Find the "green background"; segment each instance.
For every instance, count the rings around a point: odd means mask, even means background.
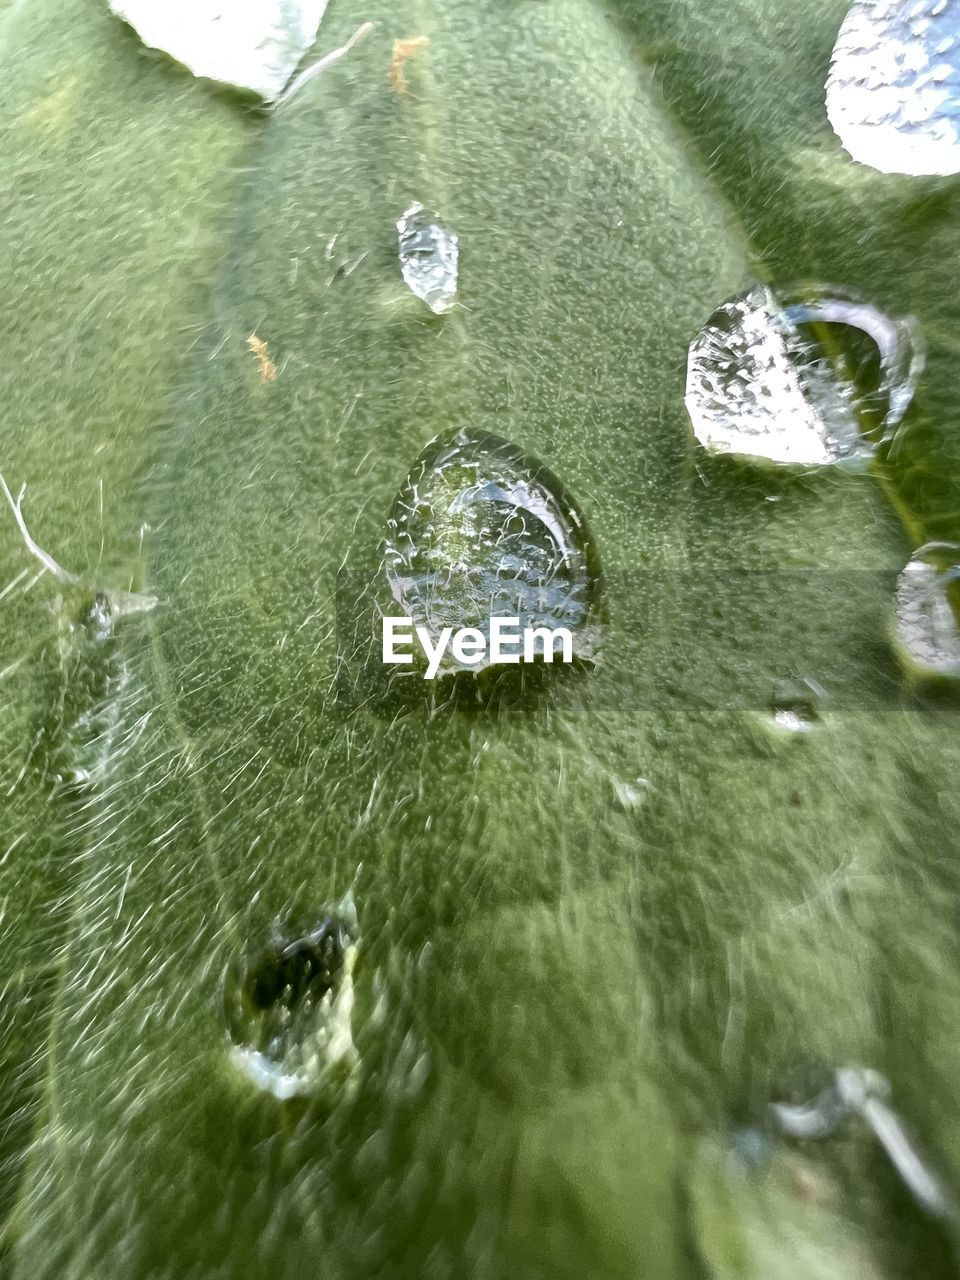
[[[922,540],[960,537],[960,438],[953,415],[960,292],[957,181],[889,178],[853,164],[826,123],[822,88],[844,5],[820,0],[407,0],[331,1],[316,48],[325,53],[369,20],[376,30],[278,113],[191,78],[91,0],[10,0],[0,8],[0,263],[3,472],[40,544],[87,583],[109,591],[150,590],[160,604],[100,639],[82,621],[88,597],[34,574],[11,517],[0,523],[0,583],[18,582],[0,601],[0,946],[2,1275],[18,1279],[448,1277],[823,1280],[954,1275],[954,1232],[917,1209],[861,1124],[806,1149],[779,1140],[755,1163],[736,1154],[771,1100],[812,1097],[836,1066],[859,1062],[889,1077],[897,1107],[948,1185],[960,1177],[956,710],[915,695],[834,708],[804,740],[777,738],[756,713],[638,699],[642,670],[615,660],[586,680],[550,683],[522,710],[459,711],[437,696],[397,720],[336,700],[336,571],[374,560],[393,496],[428,439],[461,423],[504,436],[543,459],[586,510],[607,576],[614,634],[636,634],[646,571],[717,572],[717,606],[737,626],[722,575],[740,569],[823,571],[824,595],[808,618],[811,669],[831,660],[838,611],[881,687],[900,678],[882,627],[887,591],[829,589],[860,570],[899,570]],[[836,281],[922,323],[929,361],[897,455],[866,476],[773,474],[701,456],[682,407],[686,347],[714,306],[755,279]],[[228,1059],[219,988],[229,961],[294,906],[318,911],[340,900],[360,866],[355,1079],[289,1105],[256,1094]],[[461,237],[461,307],[436,319],[401,284],[393,221],[413,198],[439,210]],[[411,90],[399,96],[387,76],[394,38],[430,37],[406,66]],[[697,653],[699,627],[648,633],[651,647]],[[263,384],[245,341],[252,331],[268,342],[280,376]],[[87,787],[63,788],[55,775],[98,770]]]

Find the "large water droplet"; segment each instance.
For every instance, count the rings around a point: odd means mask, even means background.
[[[440,671],[481,670],[490,664],[490,619],[518,618],[520,628],[566,628],[571,634],[574,657],[592,659],[599,641],[601,583],[599,563],[584,517],[572,496],[542,463],[498,436],[461,430],[452,436],[433,441],[419,458],[397,496],[388,522],[385,561],[389,586],[404,615],[426,628],[434,642],[444,627],[478,629],[487,641],[481,660],[461,663],[448,645]]]
[[[945,175],[960,172],[960,7],[952,0],[877,0],[852,6],[837,37],[826,89],[827,115],[845,150],[858,161],[885,173],[916,175]]]
[[[348,894],[335,910],[309,921],[299,917],[275,922],[264,944],[235,959],[226,976],[224,1004],[234,1063],[257,1085],[281,1100],[312,1093],[326,1081],[348,1075],[357,1058],[352,1029],[354,998],[353,972],[356,956],[357,917],[352,895]]]
[[[698,441],[711,452],[738,455],[783,464],[821,466],[842,463],[864,465],[879,441],[891,438],[911,401],[923,364],[922,341],[914,319],[891,319],[874,306],[841,289],[793,286],[775,291],[764,285],[758,285],[718,307],[689,348],[686,405]]]
[[[403,279],[412,292],[438,314],[450,311],[455,303],[458,284],[458,236],[441,224],[437,217],[418,202],[413,202],[396,222],[399,240],[399,252]]]
[[[960,544],[932,542],[916,551],[898,579],[896,601],[897,639],[903,657],[909,666],[925,675],[960,678]]]
[[[269,101],[278,97],[303,55],[314,42],[328,0],[260,0],[255,4],[226,4],[219,0],[110,0],[111,10],[130,24],[148,46],[165,50],[195,74],[253,91]]]

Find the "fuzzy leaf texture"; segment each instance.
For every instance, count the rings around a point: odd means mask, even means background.
[[[926,538],[960,539],[960,440],[955,427],[960,190],[956,181],[886,177],[851,162],[827,124],[822,87],[845,5],[834,0],[331,0],[314,53],[322,56],[372,21],[368,36],[274,113],[188,75],[91,0],[15,0],[0,7],[3,470],[37,542],[81,583],[39,575],[7,510],[0,517],[0,819],[0,1274],[13,1280],[361,1280],[567,1280],[885,1280],[956,1275],[955,1230],[921,1211],[862,1123],[803,1146],[774,1134],[757,1160],[739,1152],[774,1100],[812,1098],[839,1065],[862,1064],[886,1075],[898,1113],[946,1187],[960,1188],[957,734],[953,707],[918,700],[904,686],[885,632],[891,577]],[[585,508],[605,571],[612,654],[585,678],[546,680],[518,705],[452,706],[435,690],[398,715],[338,696],[338,571],[373,565],[394,495],[428,439],[459,426],[496,433],[545,461]],[[701,455],[682,406],[686,347],[716,305],[755,279],[841,283],[922,324],[929,361],[899,447],[868,475],[779,475]],[[221,989],[230,964],[290,910],[327,911],[352,885],[358,921],[350,1075],[288,1102],[257,1090],[229,1055]],[[708,652],[705,619],[718,619],[726,655],[797,636],[810,672],[855,670],[858,688],[801,741],[777,738],[755,708],[711,708],[681,675]],[[414,199],[439,212],[460,237],[460,307],[435,318],[400,280],[395,221]],[[95,590],[157,597],[103,635],[90,620]],[[701,597],[651,605],[652,582],[694,572]],[[812,571],[815,588],[791,606],[784,571]],[[680,681],[670,706],[651,687],[654,662]],[[390,74],[395,40],[418,41],[398,77]],[[740,571],[754,572],[748,609],[729,585]],[[264,341],[273,379],[247,343]]]

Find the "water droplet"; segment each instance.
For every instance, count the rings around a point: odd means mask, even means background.
[[[890,439],[910,404],[924,361],[918,323],[911,318],[891,319],[875,307],[842,289],[793,286],[775,291],[758,284],[719,307],[690,346],[685,401],[696,437],[708,451],[801,466],[865,465],[879,441]]]
[[[85,614],[85,621],[88,626],[92,627],[97,636],[104,638],[112,633],[114,612],[108,595],[101,591],[97,591],[94,596],[93,600]]]
[[[795,710],[779,708],[775,713],[774,722],[777,727],[789,732],[807,732],[813,727],[812,722],[805,719]]]
[[[898,579],[896,595],[897,638],[902,655],[908,665],[927,675],[960,678],[960,544],[932,542],[916,551]]]
[[[449,645],[439,671],[480,670],[490,665],[490,619],[517,618],[519,628],[568,628],[575,658],[592,659],[599,640],[601,583],[599,561],[584,517],[572,496],[543,464],[499,436],[462,431],[432,442],[415,464],[397,496],[388,522],[385,561],[389,586],[404,615],[426,628],[434,642],[444,627],[478,629],[487,641],[480,662],[460,662]]]
[[[261,0],[256,4],[225,4],[220,0],[168,0],[160,5],[153,0],[109,0],[112,11],[131,25],[148,47],[162,49],[197,75],[252,91],[270,102],[280,94],[302,57],[314,42],[328,0]]]
[[[256,1085],[281,1100],[312,1093],[325,1082],[347,1077],[357,1058],[352,1029],[354,998],[353,974],[357,951],[357,916],[351,893],[335,909],[310,921],[298,916],[275,922],[265,943],[233,961],[225,982],[224,1006],[234,1062]]]
[[[806,733],[811,731],[820,719],[822,702],[826,695],[824,689],[812,678],[804,677],[797,679],[780,680],[775,683],[773,693],[773,726],[788,733]]]
[[[458,236],[441,224],[437,217],[418,202],[413,202],[396,222],[399,240],[399,253],[403,278],[409,289],[438,315],[450,311],[455,303],[458,284]]]
[[[650,784],[648,780],[639,777],[630,782],[616,776],[611,776],[610,780],[617,801],[624,812],[637,812],[645,805],[650,789]]]
[[[930,0],[877,0],[853,5],[839,31],[826,88],[827,115],[845,150],[856,160],[882,172],[912,175],[946,175],[960,172],[960,5]]]

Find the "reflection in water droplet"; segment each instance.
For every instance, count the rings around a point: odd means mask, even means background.
[[[920,547],[899,577],[896,595],[897,637],[902,654],[907,663],[924,674],[960,678],[960,544],[933,542]]]
[[[575,658],[593,658],[599,638],[600,569],[586,523],[574,499],[542,463],[498,436],[462,431],[431,443],[418,460],[400,490],[388,522],[385,562],[389,586],[404,615],[427,629],[434,643],[444,627],[478,629],[487,644],[480,661],[460,662],[450,645],[445,651],[440,673],[490,667],[490,619],[519,618],[519,628],[568,628]]]
[[[353,895],[349,893],[334,911],[306,924],[302,919],[275,922],[266,944],[234,961],[226,977],[224,1003],[233,1061],[259,1087],[281,1100],[310,1093],[327,1080],[342,1079],[357,1060],[352,1027],[357,924]]]
[[[412,292],[438,314],[450,311],[455,304],[458,282],[458,236],[440,224],[435,215],[426,210],[422,204],[414,201],[396,222],[399,240],[399,252],[403,279]]]
[[[773,693],[773,726],[788,733],[808,733],[815,727],[821,716],[821,704],[826,695],[824,690],[813,678],[806,677],[798,679],[780,680],[775,683]]]
[[[960,172],[960,6],[953,0],[877,0],[853,5],[839,31],[826,88],[827,115],[845,150],[856,160],[882,172],[915,175],[945,175]]]
[[[795,286],[774,292],[761,284],[719,306],[690,347],[685,401],[697,440],[711,452],[739,455],[784,464],[817,466],[841,463],[864,464],[878,441],[890,439],[909,405],[924,364],[918,324],[912,318],[895,320],[848,292],[832,287],[813,289]]]
[[[650,788],[649,780],[637,777],[632,783],[616,776],[611,776],[611,782],[615,796],[621,808],[626,812],[637,812],[643,807],[647,800]]]

